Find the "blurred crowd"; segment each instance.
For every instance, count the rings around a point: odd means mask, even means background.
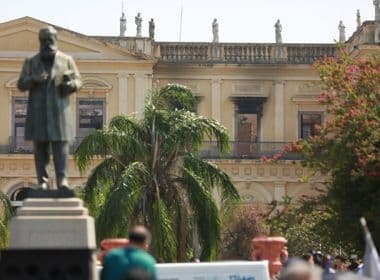
[[[333,256],[329,254],[324,254],[319,251],[313,251],[306,253],[300,258],[292,258],[288,259],[283,253],[281,260],[284,268],[280,271],[279,280],[314,280],[347,279],[370,279],[363,276],[362,273],[363,263],[358,259],[357,255],[352,255],[348,258],[341,255],[337,255]]]

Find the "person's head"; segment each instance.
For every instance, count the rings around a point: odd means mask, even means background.
[[[146,250],[148,249],[151,241],[151,236],[150,232],[143,226],[139,225],[138,226],[134,226],[130,229],[128,237],[131,246],[135,246],[140,248]]]
[[[283,269],[280,274],[278,279],[281,280],[319,280],[321,276],[321,269],[317,267],[312,266],[309,264],[301,260],[294,260],[289,263],[288,266]]]
[[[303,255],[302,258],[303,260],[307,262],[311,265],[314,265],[314,261],[313,256],[311,253],[307,253]]]
[[[343,256],[339,255],[335,256],[335,266],[338,268],[340,268],[344,266],[345,264],[345,258]]]
[[[280,260],[283,265],[287,265],[286,264],[289,258],[288,248],[286,244],[281,250],[280,256]]]
[[[57,45],[57,31],[51,26],[46,26],[48,27],[41,28],[39,32],[40,50],[40,52],[43,58],[50,58],[54,57],[55,53],[56,53],[58,48]]]

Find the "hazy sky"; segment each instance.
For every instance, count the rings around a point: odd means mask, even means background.
[[[274,25],[279,18],[283,29],[282,35],[284,43],[332,43],[339,37],[338,26],[340,19],[345,24],[347,39],[356,28],[356,9],[360,10],[362,21],[374,19],[374,9],[373,0],[227,0],[124,0],[124,8],[127,19],[127,36],[133,36],[137,33],[134,18],[139,11],[143,19],[142,36],[148,36],[148,21],[153,17],[156,25],[156,41],[179,41],[181,5],[183,7],[182,20],[182,32],[181,41],[212,41],[212,20],[217,17],[219,24],[219,34],[220,42],[275,42]],[[0,23],[25,16],[29,16],[81,33],[89,35],[119,35],[119,19],[121,15],[121,0],[66,0],[62,1],[52,0],[1,0]]]

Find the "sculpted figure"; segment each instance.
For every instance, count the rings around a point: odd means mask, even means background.
[[[339,31],[339,43],[344,43],[346,41],[345,30],[345,24],[344,26],[342,19],[339,23],[338,27]]]
[[[154,20],[152,17],[151,20],[149,22],[149,37],[152,39],[154,39],[155,31],[155,25]]]
[[[124,13],[123,11],[122,16],[120,19],[120,36],[124,37],[125,36],[126,28],[127,28],[126,23],[126,18]]]
[[[277,23],[276,21],[274,28],[275,26],[275,35],[276,43],[281,44],[282,42],[282,33],[281,35],[282,30],[282,26],[279,19],[278,18]]]
[[[213,21],[212,26],[213,37],[213,41],[214,43],[218,43],[219,41],[219,29],[217,20],[216,17]]]
[[[380,0],[374,0],[373,3],[375,7],[375,21],[380,21]]]
[[[361,25],[361,18],[360,11],[358,8],[356,15],[357,29],[359,29]]]
[[[142,18],[140,13],[139,12],[135,18],[136,30],[136,37],[140,37],[142,36],[141,34],[142,22]]]
[[[80,75],[74,61],[71,57],[57,50],[57,32],[52,26],[47,26],[39,31],[40,50],[39,53],[25,60],[17,85],[20,91],[29,91],[26,123],[25,126],[25,140],[33,140],[34,148],[34,155],[38,181],[40,187],[44,189],[48,188],[48,177],[49,150],[51,145],[58,188],[69,188],[68,184],[67,163],[69,151],[69,142],[73,139],[72,120],[72,112],[69,98],[72,93],[80,89],[82,83],[80,79]]]

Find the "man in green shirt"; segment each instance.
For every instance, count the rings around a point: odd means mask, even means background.
[[[151,236],[148,230],[142,226],[134,226],[129,233],[129,245],[125,248],[113,249],[105,258],[103,264],[103,269],[101,275],[101,280],[125,280],[129,278],[128,275],[133,274],[134,271],[145,271],[149,275],[147,279],[157,280],[157,274],[155,265],[156,263],[154,259],[147,251],[151,240]]]

